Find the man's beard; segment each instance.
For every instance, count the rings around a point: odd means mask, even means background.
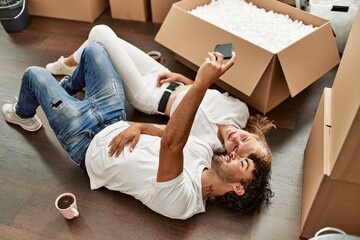
[[[233,172],[231,170],[229,166],[225,163],[223,161],[218,155],[214,155],[212,159],[211,169],[216,173],[221,180],[227,183],[232,183],[239,182],[241,178],[237,178]]]

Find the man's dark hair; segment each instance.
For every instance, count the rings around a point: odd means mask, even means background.
[[[252,154],[247,157],[255,163],[255,168],[252,172],[253,178],[250,180],[245,180],[243,179],[239,181],[243,185],[245,192],[244,194],[240,196],[234,192],[229,192],[217,198],[223,205],[229,209],[244,213],[251,214],[249,213],[259,212],[263,205],[268,206],[270,203],[270,199],[275,195],[272,191],[269,183],[270,179],[271,168],[270,164],[260,160],[255,154]]]

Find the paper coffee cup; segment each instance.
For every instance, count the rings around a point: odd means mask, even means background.
[[[55,206],[66,219],[72,219],[78,216],[79,214],[78,210],[77,209],[76,197],[71,193],[64,193],[60,195],[59,195],[56,200],[55,202]]]

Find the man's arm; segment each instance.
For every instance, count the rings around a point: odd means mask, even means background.
[[[181,174],[183,170],[183,149],[187,141],[192,125],[195,116],[198,108],[207,90],[211,85],[215,81],[233,65],[235,61],[235,52],[230,60],[224,63],[222,55],[217,53],[209,53],[209,57],[206,58],[204,63],[200,66],[193,84],[180,103],[170,119],[166,127],[161,141],[159,167],[158,168],[157,181],[160,182],[168,181],[175,178]]]
[[[164,130],[166,125],[149,123],[127,122],[131,125],[129,127],[114,137],[108,146],[110,147],[110,148],[107,155],[112,156],[115,154],[116,157],[118,157],[122,151],[126,144],[130,142],[130,151],[132,152],[139,140],[140,136],[140,134],[146,134],[148,135],[162,137]]]

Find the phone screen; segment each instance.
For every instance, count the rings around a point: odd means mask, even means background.
[[[224,44],[217,44],[215,47],[214,51],[223,54],[225,60],[226,59],[230,59],[232,56],[232,52],[234,48],[234,45],[231,43],[226,43]]]

